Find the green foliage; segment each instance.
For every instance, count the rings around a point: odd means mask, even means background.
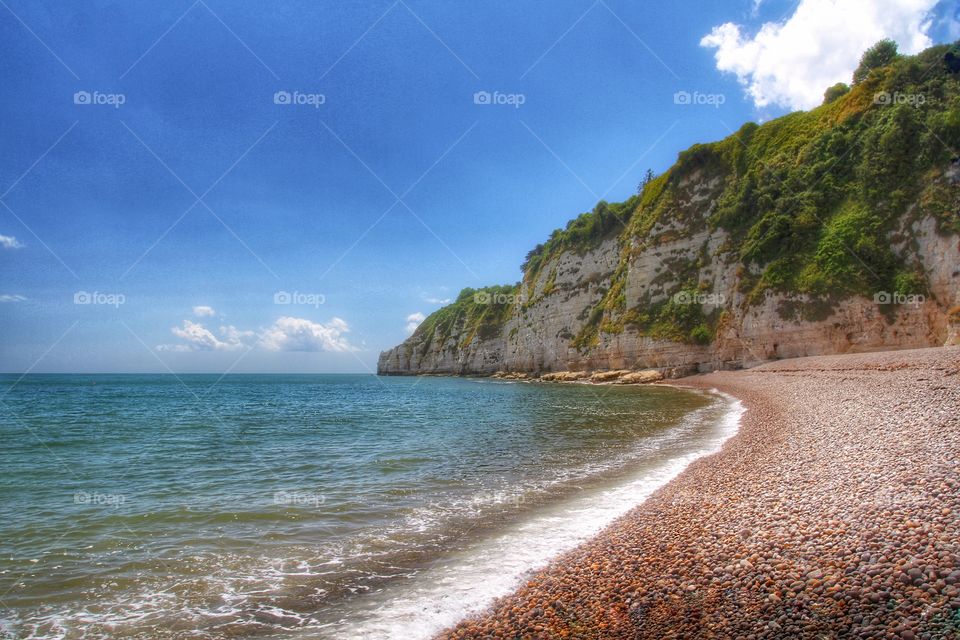
[[[940,73],[932,73],[947,47],[937,47],[912,58],[891,56],[888,46],[880,46],[865,56],[866,67],[875,71],[850,90],[810,112],[794,113],[758,127],[743,128],[736,135],[713,145],[727,166],[726,183],[710,223],[731,232],[729,250],[757,276],[748,275],[741,281],[749,303],[759,303],[767,290],[837,296],[892,289],[898,260],[888,245],[900,219],[917,203],[922,213],[936,216],[943,231],[957,230],[958,189],[942,177],[954,149],[960,142],[960,82],[939,62]],[[887,67],[876,67],[876,60],[892,59]]]
[[[824,105],[832,102],[849,92],[850,88],[847,84],[840,82],[828,88],[824,94]]]
[[[635,196],[622,203],[611,204],[601,200],[591,212],[585,213],[569,221],[565,228],[554,230],[546,243],[538,245],[528,253],[522,267],[527,282],[532,282],[546,263],[553,257],[565,251],[571,251],[582,254],[597,246],[605,239],[623,230],[632,215],[639,197]]]
[[[960,73],[960,46],[955,45],[945,53],[943,58],[947,71],[951,73]]]
[[[914,270],[910,271],[901,271],[897,273],[894,279],[893,291],[902,296],[919,295],[925,295],[927,292],[927,287],[926,280],[921,270]]]
[[[859,64],[853,75],[853,83],[856,84],[866,79],[872,70],[889,65],[897,58],[897,45],[893,40],[885,39],[878,42],[867,50],[862,56]]]
[[[708,344],[714,340],[717,318],[705,315],[701,304],[696,302],[696,296],[699,292],[695,286],[687,285],[665,300],[652,304],[640,304],[630,316],[629,323],[641,333],[656,339],[662,339],[691,344]]]
[[[642,195],[644,190],[648,184],[654,180],[656,176],[652,170],[648,168],[645,173],[643,178],[637,189],[637,194]]]
[[[821,233],[811,259],[806,264],[795,285],[798,291],[819,294],[838,295],[858,293],[866,294],[882,289],[890,282],[895,270],[896,259],[885,236],[886,226],[883,219],[865,207],[851,200],[827,223]]]
[[[489,339],[499,334],[504,324],[509,318],[514,308],[521,300],[519,283],[515,285],[495,286],[478,289],[466,288],[462,290],[454,302],[438,310],[429,316],[419,325],[414,334],[424,352],[437,339],[442,347],[453,335],[462,335],[462,340],[458,346],[465,347],[476,338]]]

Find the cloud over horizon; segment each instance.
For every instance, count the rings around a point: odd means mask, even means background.
[[[215,333],[200,323],[185,318],[182,325],[170,328],[172,334],[184,341],[177,344],[163,344],[156,347],[158,351],[178,352],[219,351],[232,351],[257,348],[268,351],[348,352],[357,349],[342,335],[350,331],[346,321],[335,317],[325,324],[304,319],[285,316],[279,318],[271,325],[258,331],[243,330],[231,325],[220,326]]]
[[[897,42],[901,53],[914,54],[932,45],[928,32],[933,22],[932,11],[938,0],[801,0],[792,16],[781,22],[765,22],[754,36],[747,35],[740,25],[729,22],[717,26],[700,41],[701,46],[715,49],[716,68],[723,72],[734,73],[757,108],[773,105],[794,109],[809,109],[821,104],[825,90],[838,82],[849,82],[863,52],[882,38],[890,38]]]
[[[321,351],[344,352],[356,350],[343,335],[349,331],[349,325],[342,319],[334,316],[326,325],[305,319],[284,316],[280,318],[271,326],[261,332],[258,345],[269,351]]]

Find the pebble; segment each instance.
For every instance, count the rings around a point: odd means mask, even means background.
[[[716,455],[696,461],[671,483],[592,540],[561,557],[483,615],[468,618],[439,636],[448,639],[657,638],[866,638],[910,640],[960,638],[960,519],[952,515],[960,512],[960,376],[946,374],[960,369],[960,347],[782,360],[745,371],[721,372],[685,379],[681,383],[707,389],[716,388],[740,398],[748,409],[738,434]]]

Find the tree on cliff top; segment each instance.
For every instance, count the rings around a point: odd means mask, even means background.
[[[853,75],[853,83],[856,84],[867,78],[872,70],[889,65],[898,57],[897,45],[892,39],[885,39],[880,41],[865,51],[861,58],[858,66]]]

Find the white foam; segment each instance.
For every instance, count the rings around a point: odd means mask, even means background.
[[[571,501],[537,512],[535,516],[488,540],[482,541],[465,551],[438,561],[410,581],[367,596],[336,628],[336,637],[365,639],[405,639],[430,638],[466,617],[484,611],[495,599],[513,592],[535,569],[544,567],[552,559],[594,536],[614,520],[628,512],[678,475],[695,459],[719,451],[723,443],[737,432],[745,408],[737,399],[715,391],[729,406],[709,438],[693,451],[665,462],[620,486],[583,495]],[[308,633],[305,637],[318,637]]]

